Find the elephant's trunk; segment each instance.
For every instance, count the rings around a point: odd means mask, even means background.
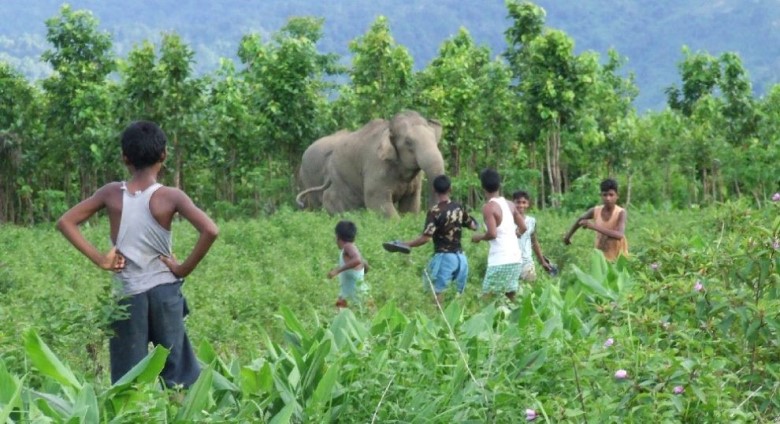
[[[429,151],[418,160],[418,163],[423,171],[425,172],[427,179],[426,185],[428,194],[428,208],[434,205],[436,201],[436,194],[433,188],[433,181],[437,176],[445,174],[444,161],[442,156],[438,149],[434,146],[433,151]]]

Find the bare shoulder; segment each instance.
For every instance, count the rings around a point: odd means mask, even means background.
[[[110,182],[101,187],[93,193],[89,200],[98,203],[103,206],[107,206],[111,211],[117,208],[121,208],[122,196],[122,182]]]
[[[597,208],[601,208],[598,206],[588,209],[586,212],[585,211],[581,217],[583,219],[589,219],[594,217]]]
[[[164,201],[173,205],[179,207],[186,203],[190,203],[191,201],[188,195],[182,190],[178,188],[170,186],[162,186],[158,191],[159,194]]]
[[[122,183],[120,182],[110,182],[97,189],[93,195],[93,196],[97,197],[104,196],[109,196],[117,193],[121,193]]]

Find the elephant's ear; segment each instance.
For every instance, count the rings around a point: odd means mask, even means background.
[[[428,124],[434,129],[435,135],[435,139],[437,144],[440,142],[442,134],[442,125],[438,120],[432,119],[428,119]]]
[[[399,158],[395,147],[391,141],[389,131],[381,135],[382,139],[378,146],[378,156],[380,160],[385,161],[395,161]]]

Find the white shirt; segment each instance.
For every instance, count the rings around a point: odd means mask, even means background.
[[[488,241],[490,245],[488,257],[488,266],[492,266],[521,263],[522,259],[522,254],[519,246],[517,240],[516,230],[517,226],[514,221],[514,219],[506,199],[502,197],[497,197],[489,200],[498,204],[501,210],[501,222],[496,229],[496,238]]]

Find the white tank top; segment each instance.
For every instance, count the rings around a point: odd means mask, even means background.
[[[129,193],[123,181],[122,185],[123,195],[123,203],[121,219],[116,244],[117,249],[126,259],[125,269],[115,275],[118,280],[122,282],[124,295],[134,295],[144,292],[156,286],[174,282],[179,280],[159,258],[160,255],[170,256],[172,243],[171,232],[162,227],[152,215],[148,205],[152,195],[163,185],[156,183],[141,192]]]
[[[506,199],[502,197],[489,199],[494,202],[501,208],[501,224],[497,226],[495,239],[489,240],[490,247],[488,257],[488,266],[493,266],[509,264],[521,263],[522,257],[516,234],[516,225]]]

